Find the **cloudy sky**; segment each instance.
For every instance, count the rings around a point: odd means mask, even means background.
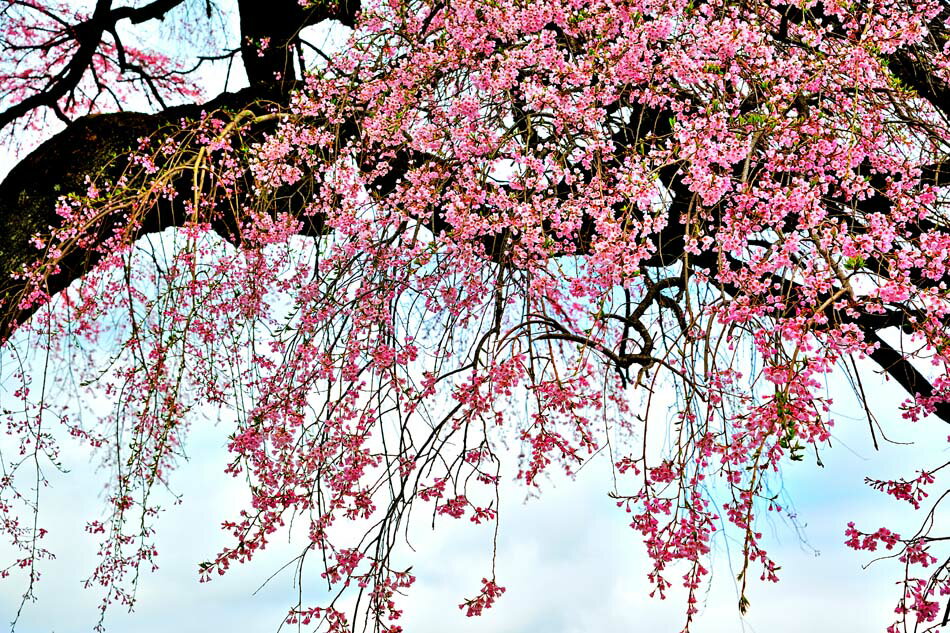
[[[501,601],[481,618],[466,618],[457,604],[473,594],[489,568],[491,529],[466,522],[439,521],[436,531],[416,531],[411,563],[418,581],[404,604],[406,632],[426,633],[490,631],[494,633],[677,632],[683,623],[683,596],[674,591],[666,601],[650,599],[645,573],[649,566],[637,534],[627,526],[627,517],[606,495],[611,480],[604,461],[586,467],[574,481],[559,477],[548,482],[541,498],[527,500],[518,485],[510,481],[502,491],[498,579],[508,589]],[[772,556],[782,567],[779,585],[753,584],[749,593],[752,607],[745,619],[738,616],[735,571],[729,567],[729,552],[734,562],[737,545],[719,537],[715,541],[712,585],[693,630],[702,633],[833,631],[844,633],[884,630],[896,600],[898,570],[889,560],[862,570],[869,557],[845,549],[843,532],[848,520],[871,529],[884,525],[913,531],[921,518],[863,485],[864,476],[899,476],[947,461],[947,425],[932,419],[913,424],[901,421],[897,406],[904,396],[894,385],[874,385],[876,377],[866,374],[868,390],[890,437],[913,445],[886,445],[874,452],[864,419],[844,384],[828,385],[839,401],[833,447],[822,452],[823,468],[816,468],[813,460],[789,465],[784,474],[784,490],[796,507],[800,529],[786,523],[762,524]],[[224,474],[226,428],[203,422],[195,426],[188,449],[191,458],[174,475],[183,503],[167,508],[159,523],[159,572],[143,576],[135,613],[111,610],[106,623],[111,631],[276,631],[295,592],[290,572],[279,573],[265,588],[254,591],[298,551],[300,543],[277,542],[260,558],[206,584],[198,584],[196,568],[226,542],[217,525],[244,500],[243,490]],[[67,450],[63,457],[69,475],[51,474],[52,487],[43,491],[43,523],[51,528],[47,543],[58,558],[44,565],[36,603],[28,605],[17,630],[31,633],[89,631],[97,620],[98,594],[80,588],[95,563],[95,540],[82,532],[82,525],[101,508],[101,478],[82,451]],[[11,620],[23,586],[8,580],[0,583],[0,622]],[[9,403],[9,380],[0,389],[0,403]],[[0,378],[9,379],[9,357],[7,353]],[[11,552],[0,543],[0,556],[4,561]]]
[[[666,601],[649,598],[645,574],[648,563],[637,535],[627,525],[626,515],[605,495],[611,483],[607,463],[601,460],[582,470],[574,481],[559,477],[547,482],[543,496],[526,501],[524,490],[511,480],[502,490],[498,581],[508,589],[501,601],[481,618],[466,618],[457,604],[472,594],[489,568],[491,529],[464,521],[440,520],[434,532],[422,524],[414,533],[412,563],[417,583],[404,603],[406,631],[417,633],[488,631],[499,633],[543,630],[552,633],[655,631],[676,633],[683,623],[683,596],[674,591]],[[812,460],[787,466],[784,476],[784,492],[794,503],[801,529],[780,521],[758,525],[781,569],[782,582],[776,585],[753,584],[749,596],[753,606],[744,620],[738,615],[735,570],[728,565],[739,547],[718,536],[713,552],[713,580],[694,630],[703,633],[758,631],[776,633],[826,629],[842,633],[884,630],[896,598],[898,569],[889,560],[861,569],[870,557],[845,549],[843,532],[848,520],[873,530],[882,525],[912,531],[921,518],[863,485],[864,476],[908,475],[915,469],[947,460],[947,425],[933,419],[913,424],[901,421],[897,407],[903,395],[889,384],[873,389],[877,410],[892,439],[914,445],[885,445],[875,453],[863,421],[843,385],[830,388],[841,400],[832,448],[821,451],[825,468],[817,468]],[[174,482],[183,499],[179,506],[167,506],[159,524],[159,572],[143,576],[135,613],[111,610],[107,622],[112,631],[275,631],[295,593],[291,572],[280,573],[262,589],[254,591],[297,552],[301,542],[278,541],[260,558],[204,585],[197,582],[196,564],[211,557],[226,540],[217,527],[245,498],[240,486],[224,474],[226,428],[203,421],[195,426],[188,449],[190,458],[175,474]],[[102,480],[82,451],[66,450],[64,459],[69,475],[51,475],[52,487],[43,491],[42,523],[50,528],[48,544],[58,559],[44,564],[37,603],[28,605],[17,630],[31,633],[89,631],[97,620],[97,594],[80,587],[95,563],[95,539],[81,532],[85,521],[99,513]],[[15,611],[21,586],[8,580],[0,584],[0,617],[7,621]],[[10,366],[8,357],[2,365],[5,379]],[[1,397],[8,407],[10,395],[5,388]]]

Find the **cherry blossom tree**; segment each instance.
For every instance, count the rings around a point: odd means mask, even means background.
[[[455,519],[495,526],[504,459],[514,459],[522,486],[543,490],[547,474],[608,458],[615,472],[608,489],[653,562],[645,572],[660,597],[675,583],[686,588],[684,631],[694,618],[716,532],[736,538],[742,613],[750,606],[751,579],[780,579],[758,525],[783,509],[773,485],[790,461],[819,462],[834,425],[825,379],[838,373],[851,381],[876,446],[890,425],[950,423],[950,240],[947,157],[950,140],[950,5],[944,0],[771,1],[751,0],[326,0],[96,2],[85,10],[46,0],[4,0],[0,15],[0,129],[8,146],[30,148],[0,186],[0,340],[17,359],[41,351],[45,371],[3,370],[18,405],[3,420],[19,451],[2,457],[1,530],[21,554],[1,572],[32,595],[46,557],[40,491],[64,441],[85,445],[109,474],[107,509],[86,524],[102,545],[88,582],[108,605],[133,605],[140,571],[153,564],[156,517],[193,423],[210,410],[229,426],[227,473],[247,483],[250,503],[222,521],[231,543],[197,566],[204,582],[251,558],[292,524],[307,526],[297,572],[314,569],[333,597],[317,605],[292,598],[286,621],[315,629],[399,631],[400,599],[414,584],[405,532],[414,510],[436,524]],[[920,531],[900,535],[886,526],[841,526],[848,546],[898,557],[904,566],[891,631],[932,630],[947,622],[950,558],[938,520],[948,464],[913,464],[904,479],[866,481],[919,513]],[[195,73],[214,60],[243,65],[249,87],[202,101]],[[505,592],[491,555],[460,608],[474,617]],[[191,20],[206,43],[162,52],[148,28]],[[68,384],[112,403],[109,416],[80,422],[82,398],[60,403],[49,394]],[[348,33],[341,49],[326,52],[308,39],[309,28],[330,20]],[[901,386],[908,396],[899,409],[872,398],[875,373]],[[662,392],[676,395],[667,416],[650,415]]]

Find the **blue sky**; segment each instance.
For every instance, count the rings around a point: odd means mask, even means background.
[[[439,521],[435,532],[420,524],[414,534],[415,555],[404,558],[419,579],[404,603],[406,631],[419,633],[491,631],[497,633],[543,630],[551,633],[644,631],[677,632],[682,624],[683,596],[675,590],[666,601],[648,598],[647,561],[637,534],[627,527],[626,515],[605,495],[611,483],[605,460],[584,468],[574,481],[562,477],[549,480],[541,497],[526,501],[524,489],[510,479],[502,489],[498,579],[508,590],[496,606],[480,618],[466,618],[456,605],[472,594],[489,568],[491,528],[448,519]],[[880,453],[873,452],[865,421],[856,416],[855,403],[841,404],[832,449],[822,450],[823,470],[810,461],[787,465],[782,483],[798,514],[801,532],[785,522],[759,523],[773,556],[783,568],[778,585],[753,584],[749,596],[753,605],[745,620],[739,617],[734,572],[728,565],[727,542],[718,537],[713,554],[713,581],[694,629],[701,633],[768,631],[772,633],[828,629],[843,633],[884,630],[896,599],[897,568],[889,560],[862,570],[870,556],[845,549],[843,531],[849,519],[873,530],[881,525],[914,530],[921,517],[863,485],[864,476],[906,475],[925,465],[937,465],[948,458],[946,424],[934,419],[912,424],[900,420],[896,406],[904,397],[898,389],[886,383],[873,389],[877,411],[893,439],[916,442],[909,446],[882,445]],[[135,614],[112,609],[106,621],[112,631],[275,631],[295,593],[291,573],[281,573],[254,596],[257,586],[297,553],[300,544],[277,540],[262,557],[204,585],[197,582],[197,563],[210,557],[225,540],[217,526],[245,497],[240,485],[222,473],[228,429],[206,421],[196,423],[188,449],[190,460],[182,465],[172,480],[183,497],[181,505],[167,505],[159,524],[159,572],[144,575]],[[28,606],[18,630],[32,633],[86,631],[96,623],[98,595],[79,586],[95,563],[95,542],[81,527],[101,509],[101,478],[83,452],[72,449],[63,453],[69,475],[55,475],[43,498],[43,523],[51,528],[47,543],[59,558],[44,565],[37,603]],[[17,605],[20,586],[7,580],[0,587],[0,616],[7,620]],[[848,399],[843,385],[838,398]]]

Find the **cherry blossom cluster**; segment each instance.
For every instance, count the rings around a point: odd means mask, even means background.
[[[84,48],[90,45],[82,40],[96,17],[91,7],[76,3],[41,0],[3,0],[0,12],[0,48],[3,52],[0,68],[0,109],[23,102],[51,89],[77,71],[77,60],[85,57]],[[110,37],[97,43],[89,53],[89,62],[75,86],[58,96],[50,110],[34,110],[18,122],[35,136],[47,127],[51,118],[70,120],[81,115],[106,111],[138,98],[144,103],[152,101],[164,107],[167,101],[199,98],[203,92],[186,73],[184,65],[164,54],[137,46],[123,44],[113,27]]]

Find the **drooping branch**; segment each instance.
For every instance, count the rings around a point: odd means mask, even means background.
[[[181,120],[196,120],[203,114],[223,107],[235,112],[256,106],[265,99],[284,106],[291,90],[298,87],[290,55],[302,28],[331,18],[351,26],[360,7],[359,0],[328,3],[318,2],[305,9],[295,0],[278,0],[278,4],[240,1],[239,6],[242,31],[242,54],[251,87],[237,93],[225,93],[206,103],[173,107],[154,114],[127,112],[87,116],[79,119],[24,158],[0,185],[0,341],[5,341],[18,323],[22,323],[35,309],[19,310],[16,305],[26,285],[13,277],[40,255],[31,242],[33,236],[46,235],[61,223],[55,205],[61,196],[85,194],[90,179],[102,176],[116,178],[126,166],[125,158],[143,136],[157,139],[180,128]],[[162,18],[184,0],[157,0],[140,7],[112,7],[112,0],[99,0],[92,17],[71,30],[79,46],[64,69],[42,90],[0,112],[0,129],[41,106],[57,109],[57,101],[75,89],[88,69],[105,33],[115,33],[116,23],[125,19],[135,24]],[[100,258],[93,252],[68,254],[57,273],[48,279],[47,293],[55,294],[89,271]],[[182,224],[187,216],[174,205],[167,209],[156,208],[142,220],[142,234]],[[223,217],[216,228],[227,236],[239,223],[233,218]],[[190,182],[183,177],[173,186],[185,194],[190,194]],[[108,221],[99,229],[103,240],[112,230]]]
[[[105,37],[111,37],[118,57],[119,74],[132,73],[145,85],[153,98],[164,108],[164,100],[156,85],[157,81],[168,77],[152,75],[150,70],[139,64],[129,62],[116,25],[123,21],[135,25],[154,20],[163,20],[169,12],[182,4],[185,0],[156,0],[140,7],[126,6],[113,8],[113,0],[98,0],[90,18],[71,25],[59,19],[57,26],[61,30],[43,42],[31,43],[25,47],[47,58],[53,48],[68,48],[68,60],[41,85],[30,88],[32,93],[0,111],[0,130],[34,111],[45,108],[51,110],[59,119],[69,122],[68,110],[62,106],[64,97],[68,102],[74,98],[82,83],[90,77],[99,85],[101,81],[96,66],[96,57],[102,55]],[[294,49],[299,46],[299,35],[302,29],[328,19],[333,19],[352,27],[360,7],[359,0],[344,0],[340,2],[317,2],[306,8],[295,0],[276,0],[272,2],[259,2],[255,0],[238,0],[240,15],[242,58],[250,86],[271,92],[271,98],[285,98],[297,78],[294,62]],[[109,89],[100,85],[100,91]]]
[[[98,0],[91,18],[69,27],[64,27],[61,38],[74,40],[76,48],[66,65],[59,71],[39,90],[0,112],[0,130],[18,119],[39,108],[50,108],[62,119],[66,115],[60,110],[59,100],[75,92],[84,76],[93,68],[94,58],[106,34],[111,34],[120,53],[122,70],[126,70],[122,44],[117,35],[116,26],[120,21],[127,20],[135,25],[156,19],[163,19],[169,11],[180,5],[185,0],[156,0],[141,7],[125,6],[112,9],[112,0]],[[52,45],[37,44],[33,47],[48,53],[45,48]]]
[[[32,314],[35,308],[21,309],[16,306],[27,284],[15,276],[39,258],[42,254],[32,243],[33,236],[46,236],[62,222],[56,210],[59,198],[70,195],[85,195],[91,178],[118,177],[127,165],[125,159],[141,138],[160,138],[179,129],[181,120],[195,120],[203,113],[222,108],[241,110],[255,106],[264,97],[258,89],[250,88],[236,93],[224,93],[208,103],[175,107],[156,114],[125,112],[82,117],[21,160],[0,185],[0,314],[0,341],[5,341],[16,327]],[[46,291],[52,296],[92,269],[101,257],[93,250],[68,254],[59,265],[60,271],[48,278]],[[163,209],[156,207],[142,220],[142,234],[184,224],[186,216],[173,206]],[[99,237],[104,240],[122,218],[118,217],[99,228]],[[187,188],[191,183],[183,177],[176,187]]]
[[[358,4],[344,2],[330,9],[318,7],[303,9],[293,0],[282,0],[285,11],[276,11],[274,6],[241,0],[242,53],[253,88],[239,93],[222,95],[210,103],[169,109],[159,114],[122,113],[81,118],[22,161],[0,187],[0,297],[5,303],[0,321],[0,342],[31,314],[33,308],[17,309],[16,301],[24,285],[10,276],[36,259],[39,253],[29,242],[34,234],[46,234],[60,222],[54,206],[59,196],[86,191],[86,177],[121,173],[124,163],[117,159],[134,147],[138,138],[173,130],[181,118],[195,118],[203,111],[224,107],[239,111],[253,106],[264,98],[283,100],[293,84],[292,49],[303,27],[331,17],[352,24]],[[659,171],[659,178],[671,198],[666,225],[654,236],[656,250],[642,265],[662,269],[683,259],[688,227],[684,221],[697,199],[684,179],[683,164],[674,161]],[[910,394],[931,395],[934,387],[901,355],[879,338],[878,330],[901,324],[881,319],[879,314],[849,317],[829,304],[825,310],[831,323],[854,322],[862,329],[868,341],[881,343],[872,358]],[[649,135],[653,140],[670,134],[673,125],[670,111],[640,108],[636,134],[627,126],[613,136],[619,154],[604,159],[607,165],[619,165],[623,153]],[[62,261],[59,272],[48,279],[48,294],[59,292],[91,269],[100,257],[94,251],[72,254]],[[404,175],[433,158],[408,151],[397,153],[390,161],[391,170],[376,183],[379,195],[389,194]],[[154,208],[141,220],[141,235],[185,223],[190,217],[177,205]],[[517,235],[485,235],[481,240],[488,258],[499,263],[505,256],[505,249]],[[116,8],[110,15],[115,19],[147,19],[173,7],[174,2],[156,2],[141,8],[142,14]],[[570,253],[582,255],[589,252],[594,230],[593,222],[585,220]],[[235,236],[240,219],[223,215],[214,228],[228,239]],[[424,223],[435,233],[452,229],[438,209]],[[941,165],[927,169],[923,179],[938,184],[945,183],[947,171]],[[559,182],[553,194],[564,199],[578,190]],[[188,177],[173,185],[188,200],[192,192]],[[304,233],[317,234],[323,230],[318,217],[305,225]],[[287,199],[288,210],[299,216],[305,200]],[[790,281],[778,279],[783,295],[795,295]],[[866,201],[880,206],[861,212],[884,211],[881,195]],[[107,220],[100,229],[102,240],[109,236],[114,225]],[[714,272],[719,262],[693,259],[693,265],[705,265]],[[937,410],[940,417],[950,422],[950,406]],[[529,114],[522,103],[516,124]],[[533,135],[521,134],[527,144],[535,142]],[[581,170],[587,179],[593,178],[592,170]],[[663,294],[652,293],[650,300],[663,298]],[[723,288],[735,296],[740,290]]]
[[[945,3],[943,9],[928,23],[928,36],[923,43],[882,56],[893,76],[903,84],[912,88],[934,108],[950,118],[950,86],[936,75],[928,60],[933,54],[942,51],[947,41],[947,22],[950,17],[950,5]],[[814,4],[805,9],[795,4],[775,4],[772,8],[780,14],[779,29],[773,35],[779,41],[799,46],[801,42],[793,41],[788,34],[788,24],[804,24],[811,20],[819,20],[831,34],[844,38],[848,36],[837,17],[828,15],[821,4]],[[870,15],[876,10],[856,3],[853,8],[854,12]]]

